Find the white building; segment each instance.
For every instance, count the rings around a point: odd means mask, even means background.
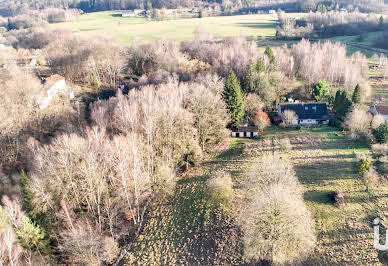
[[[55,96],[61,93],[62,93],[71,99],[74,98],[74,94],[72,90],[66,86],[66,83],[65,78],[57,74],[55,74],[45,79],[42,79],[42,86],[41,93],[33,96],[34,100],[41,110],[42,109],[46,108],[52,101],[54,97]]]
[[[252,138],[258,136],[258,128],[256,127],[243,126],[239,126],[239,127],[232,129],[231,137],[246,138]]]

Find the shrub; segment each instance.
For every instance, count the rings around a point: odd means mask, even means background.
[[[372,129],[377,129],[380,125],[384,124],[385,121],[383,116],[379,114],[378,114],[374,116],[372,120],[371,127],[372,125]]]
[[[101,86],[101,82],[99,78],[95,75],[93,75],[92,79],[91,84],[94,88],[99,89]]]
[[[377,129],[373,130],[373,134],[376,139],[379,143],[387,143],[388,141],[388,124],[381,124]]]
[[[298,179],[295,174],[294,170],[291,164],[285,162],[277,155],[267,154],[263,154],[260,158],[253,166],[245,181],[245,186],[250,189],[256,192],[265,190],[269,185],[276,184],[280,184],[285,185],[289,187],[295,188],[295,192],[297,192],[299,187]]]
[[[280,150],[284,151],[288,151],[292,149],[292,146],[290,142],[289,138],[283,138],[279,140]]]
[[[333,201],[335,206],[339,208],[341,208],[345,206],[345,196],[343,192],[337,191],[335,191],[330,194],[330,197],[332,201]]]
[[[363,174],[367,172],[368,170],[369,172],[370,164],[370,160],[366,158],[362,158],[362,160],[361,158],[357,165],[357,169],[358,173],[362,175]]]
[[[345,129],[344,128],[344,126],[343,121],[342,123],[339,119],[335,118],[331,118],[329,121],[329,126],[332,126],[337,128],[341,130]]]
[[[256,114],[254,118],[254,124],[258,127],[259,131],[263,131],[265,128],[269,126],[271,122],[269,117],[267,113],[266,113],[261,110],[259,110]]]

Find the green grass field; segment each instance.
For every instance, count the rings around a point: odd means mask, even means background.
[[[119,16],[119,11],[115,12],[99,12],[82,15],[74,21],[49,25],[53,28],[62,28],[71,30],[74,32],[87,36],[100,36],[113,38],[122,44],[129,44],[133,39],[144,40],[152,40],[160,38],[176,39],[180,41],[193,39],[193,33],[196,28],[200,26],[217,36],[232,36],[241,35],[258,37],[256,36],[274,37],[276,32],[276,15],[262,14],[264,15],[252,15],[230,16],[199,18],[184,19],[161,21],[149,21],[145,18],[131,18]]]
[[[259,140],[233,139],[229,148],[180,177],[175,194],[171,199],[155,203],[148,217],[148,221],[139,239],[135,242],[126,258],[126,265],[181,265],[185,264],[202,265],[243,265],[242,235],[237,224],[229,217],[222,215],[210,218],[207,214],[208,203],[203,195],[206,191],[206,181],[214,171],[221,169],[231,174],[237,195],[236,209],[244,208],[237,199],[244,196],[239,190],[239,183],[250,170],[256,158],[264,152],[276,152],[294,165],[295,172],[305,189],[304,199],[314,218],[317,238],[317,245],[314,253],[304,265],[381,265],[383,255],[373,248],[373,234],[372,221],[376,216],[385,220],[388,203],[386,183],[380,184],[378,188],[366,184],[356,173],[356,153],[369,154],[368,146],[350,140],[342,132],[330,127],[324,126],[318,128],[295,130],[281,130],[269,127]],[[332,191],[341,191],[346,195],[346,205],[342,208],[335,207],[330,197]],[[289,138],[292,147],[289,151],[280,150],[279,140],[283,138]]]

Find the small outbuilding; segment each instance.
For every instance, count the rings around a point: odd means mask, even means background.
[[[252,138],[258,136],[258,128],[253,126],[238,126],[240,127],[233,128],[231,133],[232,137],[243,138]]]
[[[370,112],[374,115],[372,116],[381,115],[384,119],[386,122],[388,119],[388,106],[386,105],[373,105],[372,107],[371,105]]]

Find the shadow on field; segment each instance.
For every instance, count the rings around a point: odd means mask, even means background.
[[[302,184],[315,184],[320,183],[324,181],[330,180],[349,179],[353,179],[355,174],[354,165],[353,161],[348,161],[337,159],[337,160],[334,159],[330,160],[319,160],[315,161],[305,164],[300,164],[293,166],[299,179]]]
[[[236,23],[236,25],[243,27],[256,28],[263,29],[273,29],[276,24],[276,23],[273,19],[272,23],[260,23],[262,22],[254,23]]]
[[[162,202],[156,202],[153,206],[147,224],[139,238],[132,247],[130,256],[127,263],[131,265],[242,265],[242,239],[240,230],[231,217],[220,211],[212,212],[206,194],[206,182],[209,177],[207,174],[200,174],[181,178],[177,183],[174,195]]]

